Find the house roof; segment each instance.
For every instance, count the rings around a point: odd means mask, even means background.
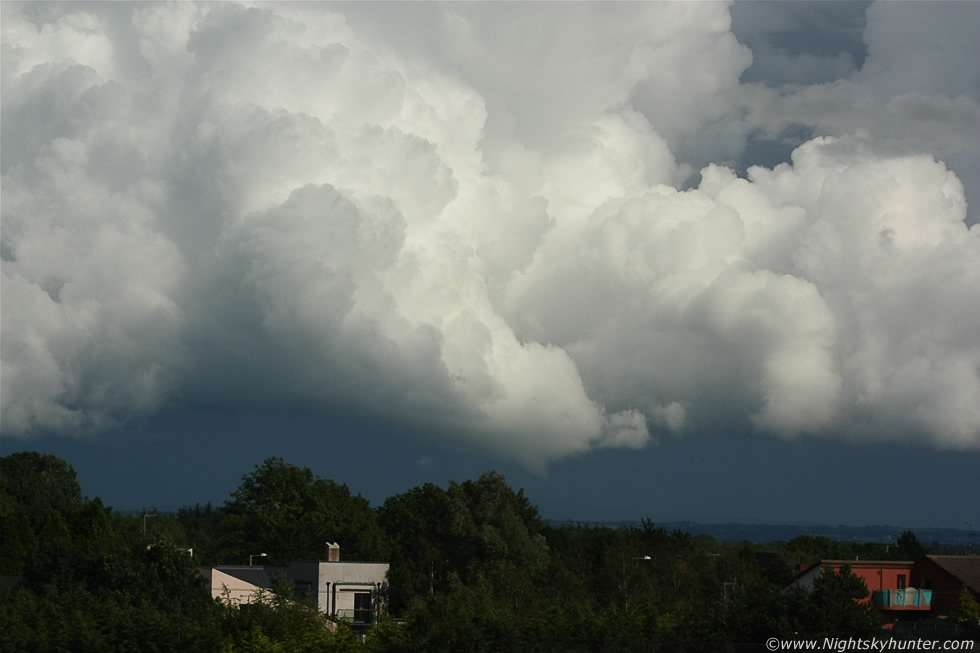
[[[891,560],[821,560],[813,565],[809,568],[819,567],[842,567],[847,565],[853,568],[883,567],[902,568],[910,568],[914,565],[914,561],[908,560],[899,561]]]
[[[788,586],[795,584],[815,570],[826,568],[843,568],[845,565],[850,567],[852,570],[864,568],[887,568],[910,569],[914,566],[914,561],[872,560],[835,560],[825,559],[814,563],[800,571],[790,582]]]
[[[980,556],[950,555],[928,555],[927,559],[935,564],[980,595]]]
[[[313,564],[342,565],[386,565],[390,566],[390,562],[378,561],[341,561],[319,560],[298,560],[293,563]]]
[[[841,568],[848,565],[851,569],[862,568],[904,568],[911,569],[914,565],[914,561],[874,560],[839,560],[825,559],[814,563],[800,572],[797,577],[801,577],[806,574],[815,569],[828,567],[833,568]]]
[[[271,588],[273,584],[273,579],[278,576],[285,573],[285,569],[280,567],[248,566],[216,566],[214,569],[255,586],[263,588]]]

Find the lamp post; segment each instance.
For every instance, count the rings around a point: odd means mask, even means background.
[[[260,553],[258,554],[254,554],[249,556],[249,566],[253,566],[253,559],[256,557],[267,557],[267,553]]]
[[[154,514],[150,514],[144,513],[143,516],[143,537],[145,541],[146,529],[146,519],[149,517],[158,517],[159,515],[155,513]]]

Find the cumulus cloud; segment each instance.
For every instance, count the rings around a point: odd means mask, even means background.
[[[870,4],[862,20],[853,15],[854,6],[842,7],[837,3],[812,3],[840,21],[849,15],[850,32],[860,25],[863,49],[842,42],[837,52],[819,53],[826,66],[852,58],[864,60],[852,73],[842,69],[839,76],[822,74],[820,79],[807,79],[806,72],[785,75],[781,84],[754,83],[741,87],[743,105],[747,110],[744,127],[767,138],[780,139],[788,129],[804,124],[820,135],[845,136],[861,133],[871,136],[880,148],[887,148],[894,154],[931,154],[946,163],[965,181],[972,182],[965,188],[970,207],[968,224],[980,223],[980,187],[972,181],[980,178],[980,152],[975,139],[964,136],[980,128],[980,46],[972,35],[980,22],[980,6],[975,3],[951,3],[939,11],[929,4],[877,2]],[[763,57],[766,67],[779,67],[779,58]],[[805,51],[793,53],[795,60],[812,56]],[[796,37],[800,30],[785,32]],[[763,42],[762,51],[770,47],[768,42]]]
[[[742,83],[757,82],[770,86],[820,84],[848,76],[863,65],[867,54],[867,46],[862,36],[867,23],[866,12],[871,3],[866,0],[847,2],[794,2],[768,6],[752,2],[734,3],[731,9],[732,29],[738,39],[752,50],[752,64],[741,78]]]
[[[969,188],[960,183],[979,157],[964,137],[977,115],[973,87],[933,80],[898,91],[885,62],[894,47],[880,21],[904,20],[874,6],[867,14],[868,60],[812,60],[818,82],[781,89],[778,84],[739,83],[754,54],[734,37],[729,7],[718,3],[611,5],[359,5],[246,5],[3,5],[2,434],[93,433],[185,403],[349,410],[408,425],[542,469],[550,461],[600,448],[641,448],[667,434],[686,437],[721,428],[775,435],[918,440],[960,449],[980,447],[980,315],[974,298],[980,275],[980,232],[967,226]],[[737,175],[729,166],[759,129],[777,136],[792,123],[826,134],[801,144],[786,163]],[[871,111],[891,106],[894,116],[860,132]],[[936,130],[913,136],[907,126],[930,115]],[[866,98],[848,109],[846,96]]]

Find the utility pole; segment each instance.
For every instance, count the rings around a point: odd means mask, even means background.
[[[966,521],[965,523],[968,527],[968,537],[967,556],[972,555],[972,542],[974,521]]]

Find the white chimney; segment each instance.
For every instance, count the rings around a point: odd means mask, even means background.
[[[327,542],[326,547],[327,561],[332,562],[340,562],[340,547],[338,543]]]

